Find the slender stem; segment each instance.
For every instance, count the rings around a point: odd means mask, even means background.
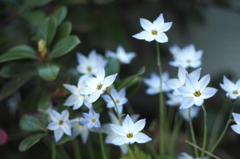
[[[161,64],[160,51],[158,42],[156,42],[157,58],[157,64],[159,69],[160,85],[159,101],[160,107],[159,111],[160,129],[159,131],[160,135],[159,133],[160,139],[160,154],[164,154],[164,126],[165,121],[163,120],[165,120],[164,115],[164,103],[163,99],[162,84],[162,69]]]
[[[129,145],[127,143],[126,145],[128,149],[129,154],[131,159],[135,159],[135,156],[132,151]]]
[[[102,156],[103,159],[107,159],[104,146],[102,134],[101,130],[99,128],[99,132],[100,144],[101,148]]]
[[[52,143],[52,159],[56,159],[56,148],[54,143]]]
[[[94,153],[91,141],[90,136],[87,143],[87,145],[90,159],[96,159]]]
[[[118,110],[118,107],[114,99],[111,95],[112,94],[110,94],[106,91],[104,92],[111,98],[114,103],[115,107],[118,117],[119,121],[121,120],[121,117]]]
[[[230,114],[228,120],[224,129],[217,141],[212,148],[211,147],[210,153],[213,153],[216,148],[221,141],[225,134],[228,128],[231,121],[232,113],[234,109],[235,101],[233,101],[232,104],[232,106]]]
[[[79,146],[77,138],[76,138],[71,142],[73,143],[73,147],[75,156],[75,159],[81,159],[80,149]]]
[[[207,139],[207,113],[204,107],[204,105],[202,105],[202,107],[204,114],[204,135],[202,148],[201,159],[205,158],[204,157],[206,147]]]
[[[188,108],[188,112],[189,122],[190,130],[192,141],[195,145],[197,145],[194,131],[193,127],[192,122],[190,111],[190,108]],[[198,159],[199,155],[198,151],[196,147],[194,147],[194,148],[195,155]]]
[[[70,158],[65,150],[62,146],[58,146],[58,148],[59,150],[62,155],[62,157],[63,155],[65,159],[70,159]]]

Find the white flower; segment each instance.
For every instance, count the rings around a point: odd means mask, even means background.
[[[202,50],[197,50],[196,52],[195,46],[192,44],[185,46],[183,49],[177,48],[179,46],[174,45],[172,49],[171,47],[170,50],[173,55],[174,61],[170,61],[169,64],[172,66],[177,67],[181,66],[185,68],[191,67],[192,68],[197,68],[201,66],[201,60],[203,52]]]
[[[50,113],[50,117],[53,122],[52,122],[46,127],[50,130],[54,131],[54,133],[55,141],[58,142],[62,137],[64,133],[69,136],[73,135],[71,133],[71,123],[69,119],[67,118],[69,118],[69,114],[68,110],[61,111],[63,112],[60,114],[56,111],[52,109],[48,112]]]
[[[102,129],[103,133],[107,134],[106,138],[105,139],[105,143],[110,144],[112,144],[112,140],[119,135],[117,134],[111,129],[110,124],[104,124],[103,126],[102,124]],[[116,125],[120,125],[120,123],[118,119],[112,112],[108,112],[111,122],[111,123]],[[127,147],[126,144],[122,144],[124,145],[119,145],[120,149],[121,149],[122,153],[126,154],[128,150],[127,151]],[[137,114],[132,115],[130,116],[134,123],[138,118],[140,116]]]
[[[105,67],[107,63],[107,61],[103,59],[103,57],[99,54],[97,54],[95,50],[92,50],[89,55],[88,58],[83,55],[84,54],[78,53],[77,54],[77,59],[79,64],[76,69],[77,69],[78,72],[83,74],[90,75],[88,76],[96,75],[99,68],[100,67]]]
[[[92,107],[92,104],[88,102],[88,95],[84,95],[79,93],[79,91],[86,87],[85,80],[85,78],[88,76],[84,75],[86,76],[82,76],[79,78],[77,88],[76,86],[67,84],[64,84],[62,85],[72,93],[67,99],[63,105],[68,106],[73,106],[73,110],[79,109],[83,104],[89,108]]]
[[[231,127],[233,130],[235,132],[239,134],[240,134],[240,114],[234,113],[232,113],[234,119],[237,124],[235,125],[231,125]]]
[[[85,94],[86,95],[90,94],[88,101],[90,103],[92,103],[96,101],[100,96],[102,94],[105,92],[106,88],[110,86],[114,81],[117,75],[117,73],[113,75],[107,76],[105,79],[105,71],[103,67],[100,67],[97,73],[96,77],[87,77],[85,80],[87,87],[78,92],[81,94]]]
[[[223,85],[221,82],[220,84],[221,88],[227,92],[226,96],[230,98],[231,99],[235,100],[236,98],[240,96],[240,79],[235,83],[237,84],[235,84],[226,77],[224,75],[223,81]]]
[[[178,90],[179,87],[186,85],[186,81],[185,83],[186,78],[186,74],[188,74],[188,72],[181,66],[179,66],[178,71],[178,79],[176,78],[166,80],[165,83],[167,86],[174,90],[173,95],[181,95]],[[201,70],[201,68],[198,69],[190,73],[189,75],[193,77],[198,80],[200,76]]]
[[[180,109],[179,112],[182,117],[187,121],[189,121],[189,118],[188,109],[190,109],[190,113],[191,119],[196,118],[197,117],[200,110],[201,110],[200,107],[192,106],[194,107],[191,107],[187,109]]]
[[[93,108],[90,108],[89,111],[88,115],[87,113],[83,113],[83,115],[85,118],[80,121],[80,123],[87,126],[89,130],[90,129],[93,127],[101,127],[101,125],[99,119],[100,115],[99,114],[95,112]]]
[[[110,124],[111,129],[116,133],[119,135],[112,140],[112,144],[117,145],[129,144],[133,144],[134,142],[141,143],[145,143],[153,139],[150,138],[146,135],[140,132],[138,131],[140,131],[144,128],[145,124],[145,119],[140,120],[135,123],[133,123],[133,122],[129,115],[127,115],[124,121],[122,126],[113,124]]]
[[[178,155],[178,159],[194,159],[192,156],[184,152],[183,151],[179,157]],[[203,159],[208,159],[208,157],[204,157]],[[200,159],[201,158],[195,158],[195,159]]]
[[[124,88],[122,88],[118,93],[115,88],[111,88],[110,94],[114,100],[116,104],[118,109],[118,113],[121,114],[122,114],[123,109],[123,105],[128,102],[127,98],[125,98],[126,93],[126,89]],[[116,107],[115,109],[115,105],[113,101],[109,96],[110,95],[102,95],[102,97],[107,103],[107,108],[114,108],[117,113]]]
[[[73,127],[72,134],[72,139],[79,135],[81,135],[82,140],[84,144],[86,144],[89,133],[87,126],[84,125],[80,123],[84,118],[76,118],[72,120],[71,119],[72,127]]]
[[[166,102],[167,105],[171,106],[175,106],[180,105],[183,99],[183,96],[181,95],[176,95],[169,93],[166,94],[169,98]]]
[[[149,42],[155,40],[160,43],[164,43],[168,42],[168,38],[166,34],[164,32],[168,31],[172,25],[172,22],[170,22],[164,23],[164,21],[163,14],[160,14],[158,18],[151,23],[150,21],[146,19],[140,18],[140,23],[144,31],[141,32],[137,34],[133,35],[133,37],[140,40],[144,40]]]
[[[160,91],[160,79],[158,75],[154,73],[151,73],[151,77],[149,79],[145,79],[143,80],[145,84],[149,86],[149,87],[146,91],[147,94],[151,95],[158,94]],[[173,89],[169,88],[167,85],[166,86],[164,82],[169,79],[169,74],[168,72],[164,72],[163,74],[162,72],[162,91],[164,92],[168,92],[172,90]]]
[[[194,104],[197,106],[201,106],[203,103],[205,98],[206,99],[212,97],[217,91],[217,89],[209,87],[206,87],[210,80],[210,74],[206,75],[199,80],[199,81],[193,77],[189,75],[186,74],[186,86],[181,86],[183,87],[178,88],[179,92],[183,95],[184,98],[181,104],[180,109],[186,109],[194,105]]]
[[[105,57],[110,57],[118,59],[121,63],[125,64],[129,64],[134,57],[136,56],[136,53],[132,52],[128,52],[128,54],[120,44],[117,48],[116,53],[115,53],[111,51],[107,50],[105,55],[107,56]]]

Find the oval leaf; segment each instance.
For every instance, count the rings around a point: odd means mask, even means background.
[[[41,130],[45,131],[46,129],[42,124],[38,118],[32,115],[25,115],[21,118],[20,122],[20,126],[23,130],[32,131],[37,131]]]
[[[38,25],[42,23],[46,17],[45,13],[43,11],[37,10],[39,11],[30,11],[22,12],[19,16],[25,20],[31,23],[36,24]]]
[[[74,47],[80,43],[80,41],[78,37],[76,36],[71,36],[64,38],[59,41],[55,44],[51,53],[49,57],[51,59],[56,58],[62,56],[67,53],[71,51]]]
[[[105,69],[106,75],[107,77],[107,75],[111,75],[119,72],[119,63],[117,59],[113,58],[107,58],[108,62],[108,63]]]
[[[24,9],[26,7],[30,8],[39,7],[44,5],[52,1],[53,0],[25,0],[23,5]]]
[[[38,43],[42,38],[45,41],[47,46],[49,46],[53,39],[56,32],[57,25],[57,21],[55,17],[48,17],[50,18],[46,18],[45,21],[41,24],[37,30],[37,32],[36,37]]]
[[[58,41],[61,40],[61,39],[69,36],[72,28],[72,24],[69,22],[65,22],[61,25],[60,26],[57,30],[56,35],[54,41]]]
[[[0,56],[0,63],[8,61],[23,59],[34,59],[38,58],[38,57],[35,51],[32,47],[25,45],[20,45],[15,47],[14,47],[5,53]]]
[[[57,19],[57,25],[60,25],[63,21],[65,18],[67,14],[67,7],[65,6],[61,6],[58,8],[57,9],[52,15],[53,16]]]
[[[47,63],[43,65],[40,65],[38,68],[38,72],[39,76],[45,80],[50,81],[54,80],[56,79],[60,69],[60,66],[58,64],[51,62],[52,63]]]
[[[20,151],[25,151],[34,145],[38,142],[39,142],[39,140],[43,137],[47,135],[45,134],[35,134],[37,135],[33,135],[26,138],[20,143],[19,148]]]

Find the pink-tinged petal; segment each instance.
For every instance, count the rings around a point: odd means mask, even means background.
[[[65,121],[69,119],[69,114],[68,110],[63,110],[61,114],[61,119]]]
[[[55,141],[58,142],[62,137],[64,133],[62,129],[60,128],[54,131],[54,133]]]
[[[196,70],[195,70],[189,74],[191,76],[197,79],[197,81],[200,77],[201,72],[201,68],[200,68]]]
[[[144,40],[149,34],[152,34],[146,31],[141,31],[141,32],[134,35],[132,37],[140,40]]]
[[[225,86],[226,84],[226,88],[227,87],[231,90],[235,89],[234,88],[234,85],[232,81],[231,81],[225,76],[224,75],[223,82]]]
[[[240,114],[234,113],[232,113],[234,119],[237,124],[240,125]]]
[[[116,137],[112,140],[112,144],[117,145],[121,145],[126,144],[128,140],[126,136],[122,137],[124,136],[118,136]]]
[[[116,78],[116,77],[118,74],[117,73],[106,77],[103,82],[103,85],[106,87],[110,86],[114,81]]]
[[[134,128],[133,135],[135,135],[136,134],[144,128],[146,121],[146,119],[142,119],[138,121],[134,124]]]
[[[176,89],[182,86],[182,83],[177,79],[168,79],[170,80],[166,80],[164,83],[169,87],[173,89]]]
[[[119,135],[126,137],[126,135],[128,132],[127,133],[125,129],[124,131],[124,128],[122,126],[113,124],[110,124],[111,129],[116,133]]]
[[[76,86],[68,84],[64,84],[62,85],[72,93],[74,94],[78,92],[78,90]]]
[[[77,93],[85,95],[92,94],[95,90],[96,92],[97,88],[91,87],[86,87],[84,88]]]
[[[47,129],[51,130],[55,130],[59,128],[59,124],[55,122],[50,123],[47,127]]]
[[[61,119],[61,115],[56,111],[52,109],[51,108],[49,112],[51,120],[55,122],[59,122]]]
[[[74,105],[77,101],[79,97],[78,95],[73,94],[69,96],[63,105],[66,106],[70,106]]]
[[[189,97],[185,97],[187,98],[184,98],[181,104],[180,109],[186,109],[194,105],[194,98]]]
[[[202,91],[201,95],[204,99],[208,99],[209,98],[216,94],[216,93],[218,90],[214,88],[208,87],[207,87]]]
[[[132,120],[129,115],[127,115],[123,122],[122,126],[124,129],[130,133],[133,133],[134,129],[134,124]]]
[[[183,87],[178,88],[179,93],[184,97],[194,97],[195,90],[191,87],[185,86],[181,86]]]
[[[91,103],[95,102],[100,96],[102,94],[98,92],[100,91],[96,91],[91,94],[90,95],[88,99],[88,102]]]
[[[65,123],[64,122],[61,126],[61,127],[65,134],[68,134],[66,135],[71,136],[71,130],[69,126],[70,125],[68,125]]]
[[[171,28],[172,24],[172,22],[168,22],[163,24],[159,27],[160,28],[156,30],[160,32],[165,32],[169,30]]]
[[[97,78],[101,83],[104,79],[105,75],[105,71],[103,67],[101,67],[98,69],[97,75],[96,76]]]
[[[206,75],[199,80],[199,86],[198,84],[199,88],[198,91],[200,88],[201,93],[203,91],[210,81],[210,75],[208,74]]]
[[[232,125],[231,127],[233,130],[235,132],[239,134],[240,134],[240,125]]]
[[[135,135],[134,134],[134,138],[135,142],[140,143],[145,143],[152,140],[151,138],[150,138],[146,135],[140,132],[138,133]]]
[[[178,76],[179,80],[181,83],[181,84],[185,84],[185,80],[187,72],[182,66],[179,66],[178,72]]]
[[[119,98],[124,98],[126,94],[126,88],[125,87],[123,88],[118,92]]]
[[[168,42],[168,38],[166,34],[165,33],[161,33],[157,35],[155,39],[156,39],[156,41],[160,43],[164,43]]]
[[[144,30],[149,31],[147,32],[151,32],[152,28],[153,28],[153,24],[148,20],[143,18],[140,18],[140,24]]]
[[[197,106],[201,106],[202,105],[204,101],[203,97],[195,97],[194,100],[194,104]]]
[[[87,85],[87,86],[92,87],[96,87],[99,83],[100,81],[94,77],[87,77],[86,79],[85,77],[85,81]]]

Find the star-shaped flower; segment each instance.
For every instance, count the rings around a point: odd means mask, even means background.
[[[71,119],[72,127],[73,127],[72,134],[72,139],[79,135],[81,135],[82,140],[84,144],[86,144],[89,133],[87,126],[80,123],[84,118],[76,118],[72,120]]]
[[[151,95],[158,94],[160,91],[160,80],[159,76],[155,73],[151,73],[151,75],[150,79],[147,79],[147,78],[143,80],[145,84],[149,86],[149,87],[146,91],[147,94]],[[168,92],[172,90],[172,89],[167,86],[164,82],[169,79],[169,74],[168,72],[164,72],[162,75],[162,91],[164,92]]]
[[[50,117],[53,122],[52,122],[46,127],[50,130],[54,131],[54,133],[55,141],[58,142],[62,137],[64,133],[69,136],[71,136],[72,132],[71,134],[71,123],[69,119],[69,114],[68,110],[61,111],[63,112],[60,114],[56,111],[52,109],[48,112],[50,113]]]
[[[176,95],[169,93],[166,94],[169,98],[166,102],[167,105],[172,106],[177,106],[181,104],[183,99],[183,96],[181,95]]]
[[[140,132],[138,131],[140,131],[144,128],[145,124],[145,119],[138,120],[135,124],[132,120],[129,115],[127,115],[123,122],[122,126],[113,124],[110,124],[111,129],[117,134],[119,135],[112,140],[112,144],[118,145],[129,144],[133,144],[134,142],[141,143],[145,143],[153,139],[150,138],[146,135]]]
[[[163,14],[160,14],[158,18],[151,23],[149,20],[142,18],[140,18],[140,23],[144,31],[141,32],[137,34],[133,35],[133,37],[140,40],[144,40],[148,42],[155,40],[160,43],[164,43],[168,42],[168,38],[166,34],[164,32],[168,31],[171,27],[172,26],[172,22],[170,22],[164,23],[164,21]]]
[[[90,94],[88,101],[90,103],[92,103],[96,101],[100,96],[102,94],[105,92],[106,88],[110,86],[114,81],[117,75],[117,73],[113,75],[107,76],[105,79],[105,71],[103,67],[100,67],[97,73],[96,77],[87,77],[85,80],[87,87],[84,88],[78,93],[87,95]]]
[[[235,84],[226,77],[224,75],[223,81],[223,85],[221,82],[220,84],[221,88],[228,93],[225,95],[231,99],[235,100],[236,98],[240,96],[240,79],[235,83],[237,84]]]
[[[99,68],[100,67],[105,67],[107,63],[107,60],[103,60],[105,59],[99,54],[97,54],[95,50],[92,50],[89,55],[88,58],[83,55],[84,54],[78,53],[77,54],[77,58],[79,65],[77,67],[77,71],[80,73],[85,74],[90,76],[95,75],[96,75]]]
[[[110,94],[114,100],[117,106],[118,110],[118,113],[121,114],[122,114],[123,109],[123,105],[128,102],[127,98],[125,98],[126,93],[126,89],[124,88],[122,88],[118,93],[115,88],[111,88]],[[114,108],[117,113],[117,111],[115,108],[115,105],[113,101],[109,96],[110,95],[102,95],[102,97],[107,103],[107,108]]]
[[[73,85],[68,84],[64,84],[62,85],[72,93],[67,99],[63,105],[68,106],[73,106],[73,110],[79,109],[83,104],[89,108],[93,106],[92,105],[91,103],[88,103],[88,95],[84,95],[79,93],[79,91],[86,87],[85,80],[85,79],[87,76],[88,75],[84,75],[79,78],[77,87]]]
[[[105,57],[110,57],[118,59],[121,63],[125,64],[129,64],[131,61],[136,55],[137,54],[133,52],[129,52],[127,53],[124,48],[120,45],[117,47],[116,53],[113,52],[109,50],[107,50],[105,55],[107,56]]]
[[[80,123],[87,126],[89,130],[90,129],[93,127],[101,127],[101,125],[99,119],[100,115],[99,114],[95,112],[93,108],[90,108],[89,111],[88,115],[87,113],[83,113],[83,115],[85,118],[80,121]]]
[[[191,118],[192,119],[197,117],[200,110],[201,110],[200,107],[193,106],[193,107],[188,108],[190,109],[190,114]],[[189,121],[189,116],[188,112],[189,110],[187,109],[181,109],[180,108],[179,113],[186,121]]]
[[[180,156],[178,156],[178,159],[201,159],[199,158],[195,158],[185,152],[182,152]],[[203,159],[208,159],[208,157],[204,157]]]
[[[210,80],[210,74],[206,75],[199,80],[199,81],[195,78],[191,76],[186,74],[186,86],[181,86],[183,87],[178,88],[179,92],[183,95],[184,98],[180,107],[180,109],[186,109],[194,105],[194,104],[197,106],[201,106],[203,103],[205,98],[206,99],[212,97],[217,91],[217,89],[209,87],[206,87]]]
[[[190,67],[193,68],[197,68],[201,66],[201,60],[203,52],[203,50],[197,50],[196,52],[195,46],[192,44],[185,46],[183,49],[177,48],[179,46],[174,45],[172,49],[171,47],[170,50],[173,55],[174,61],[170,61],[169,64],[172,66],[176,67],[183,66],[181,67],[186,68]]]

